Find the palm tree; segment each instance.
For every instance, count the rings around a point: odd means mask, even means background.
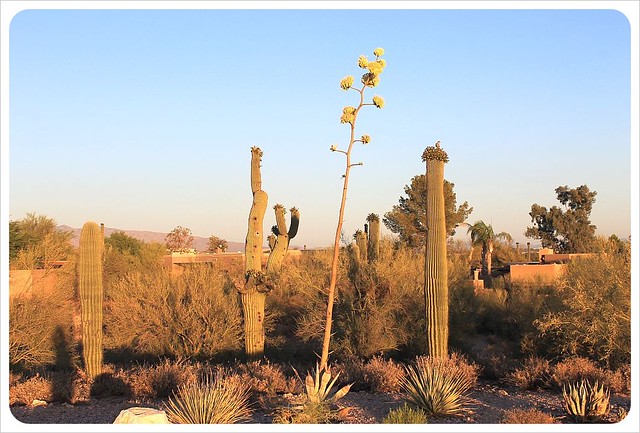
[[[506,232],[494,233],[493,227],[490,224],[488,225],[481,220],[468,227],[467,234],[471,235],[472,246],[482,246],[482,274],[487,280],[487,286],[491,288],[492,251],[493,253],[494,242],[503,239],[511,243],[512,239],[510,234]]]

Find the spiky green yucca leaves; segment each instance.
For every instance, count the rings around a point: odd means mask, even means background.
[[[601,420],[610,412],[610,391],[596,381],[593,385],[587,380],[582,381],[569,384],[568,387],[563,387],[563,407],[572,419],[578,422],[585,422]]]
[[[421,408],[413,408],[405,403],[402,407],[391,410],[383,420],[382,424],[426,424],[428,421],[428,416]]]
[[[78,286],[81,308],[83,357],[87,375],[92,378],[101,373],[103,356],[102,349],[103,295],[102,264],[103,239],[100,227],[95,222],[89,221],[84,224],[81,230],[79,245],[78,274]]]
[[[340,374],[332,375],[330,367],[322,368],[317,364],[314,373],[309,372],[306,377],[304,382],[306,395],[308,402],[313,403],[333,403],[345,396],[351,388],[352,384],[348,384],[337,390],[333,388]]]
[[[428,348],[428,354],[432,356],[447,356],[449,327],[448,322],[448,279],[446,241],[447,237],[445,215],[444,190],[444,165],[448,158],[438,141],[434,147],[427,147],[423,154],[423,160],[426,164],[427,189],[426,194],[426,240],[425,263],[425,283],[424,288],[425,298]]]
[[[175,424],[231,424],[249,420],[251,413],[249,405],[249,385],[235,377],[222,378],[218,375],[214,377],[206,376],[203,380],[180,386],[178,390],[168,401],[166,405],[166,411],[169,421]]]
[[[405,366],[405,375],[401,382],[401,388],[406,402],[425,411],[429,416],[445,416],[458,415],[463,412],[466,394],[473,386],[473,378],[461,371],[447,367],[446,363],[438,361],[445,358],[435,358],[429,357],[413,366]]]

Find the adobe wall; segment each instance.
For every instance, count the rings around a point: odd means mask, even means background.
[[[532,282],[538,280],[544,282],[553,282],[566,272],[567,264],[549,263],[551,264],[524,264],[510,265],[510,279],[512,283],[517,282]]]

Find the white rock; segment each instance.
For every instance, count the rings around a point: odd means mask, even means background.
[[[122,410],[113,423],[116,424],[170,424],[167,418],[165,411],[163,411],[151,408],[141,407],[134,407]]]
[[[31,404],[32,407],[42,406],[46,406],[47,404],[47,402],[42,400],[34,399],[32,403]]]

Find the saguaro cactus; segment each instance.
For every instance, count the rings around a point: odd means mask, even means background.
[[[271,288],[269,284],[265,284],[266,277],[262,272],[263,221],[266,210],[268,199],[267,193],[261,189],[261,158],[263,154],[259,147],[251,147],[251,186],[253,198],[248,220],[248,229],[245,244],[245,283],[243,288],[239,289],[243,307],[245,338],[245,352],[250,358],[261,357],[264,351],[264,309],[266,294]]]
[[[80,236],[79,247],[78,276],[78,284],[81,307],[83,357],[87,375],[92,378],[101,373],[103,356],[102,347],[103,299],[102,263],[103,237],[101,229],[96,222],[89,221],[83,225]]]
[[[294,207],[290,209],[291,215],[291,223],[288,231],[285,219],[285,207],[277,203],[274,207],[276,218],[276,225],[272,227],[272,235],[269,236],[269,243],[271,250],[267,263],[267,272],[272,273],[277,273],[280,269],[287,252],[291,240],[296,236],[298,229],[300,215],[298,209]]]
[[[440,146],[439,140],[435,146],[427,147],[421,156],[426,165],[427,188],[426,195],[426,240],[425,263],[425,284],[424,291],[425,295],[428,350],[430,356],[442,357],[448,355],[448,285],[446,239],[447,235],[445,221],[444,192],[444,165],[448,160],[448,155]]]
[[[260,358],[264,353],[265,334],[264,330],[265,304],[266,296],[273,288],[272,274],[278,271],[287,252],[290,240],[297,234],[299,223],[299,212],[295,207],[291,209],[291,228],[287,231],[284,217],[285,213],[284,207],[279,204],[274,207],[276,215],[277,225],[272,229],[275,234],[268,239],[271,250],[267,263],[267,273],[262,271],[263,222],[268,200],[268,194],[261,189],[261,160],[263,153],[259,147],[251,147],[251,187],[253,195],[253,199],[248,221],[248,229],[245,244],[245,275],[243,287],[236,286],[241,295],[241,299],[243,307],[245,338],[245,352],[250,359]]]
[[[358,256],[359,260],[366,262],[368,260],[368,256],[367,235],[363,231],[358,229],[354,234],[355,243],[358,250]]]
[[[380,248],[379,244],[380,238],[380,220],[377,214],[372,213],[367,216],[368,228],[368,259],[370,263],[371,263],[378,259],[380,254]]]

